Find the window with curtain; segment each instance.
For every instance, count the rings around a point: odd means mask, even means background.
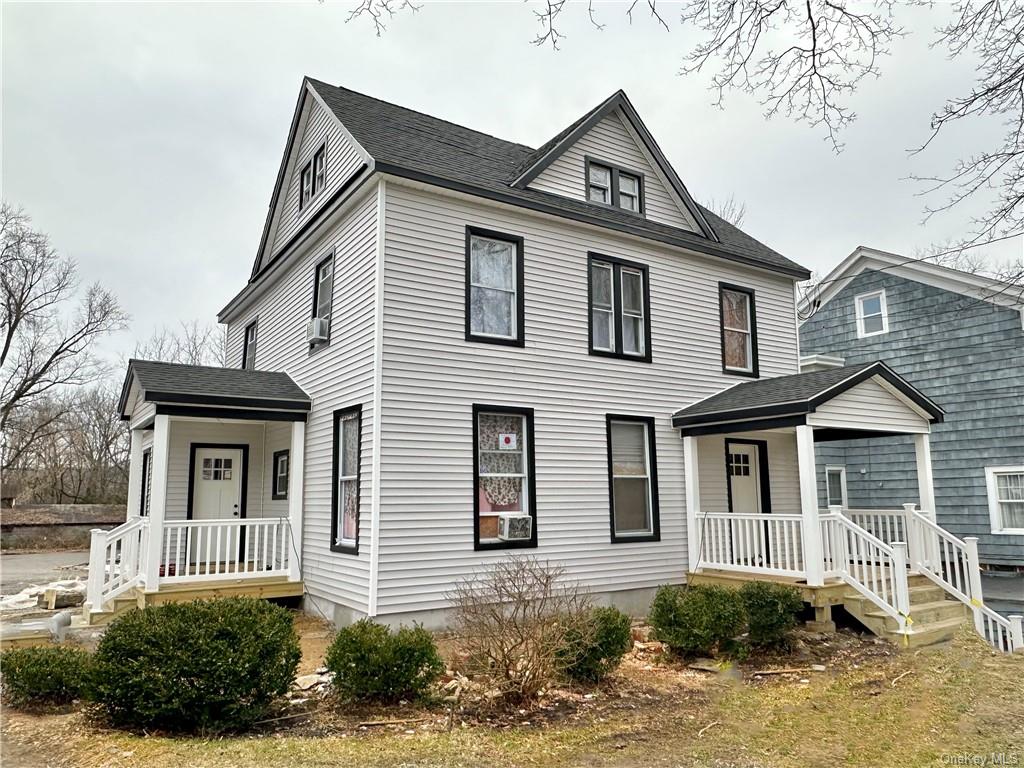
[[[532,412],[509,409],[497,410],[495,406],[475,406],[476,478],[475,487],[476,533],[477,545],[482,547],[531,545],[531,542],[507,542],[498,539],[499,514],[505,513],[534,515],[534,507],[531,490],[533,465],[531,445]]]
[[[1024,467],[991,467],[986,469],[993,532],[998,533],[1024,534]]]
[[[621,357],[650,361],[650,348],[649,297],[646,266],[632,263],[597,254],[589,254],[590,350],[592,354]]]
[[[720,290],[720,305],[723,370],[727,372],[754,376],[758,375],[755,310],[753,291],[736,287],[721,285]]]
[[[518,345],[523,343],[523,239],[469,227],[467,234],[466,339],[473,341]]]
[[[656,465],[652,418],[608,415],[607,420],[610,484],[610,494],[612,541],[645,540],[656,540],[659,536]]]
[[[333,551],[356,553],[358,548],[361,423],[361,406],[336,411],[334,415],[334,482],[332,492],[332,504],[331,547]]]

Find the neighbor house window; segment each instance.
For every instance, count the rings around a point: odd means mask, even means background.
[[[257,336],[257,321],[255,320],[244,328],[243,354],[242,369],[255,369],[255,363]]]
[[[361,405],[334,412],[333,468],[331,550],[355,554],[358,550],[360,457],[361,435]]]
[[[826,466],[826,486],[827,506],[839,505],[845,508],[848,504],[846,478],[845,467],[839,466]]]
[[[466,227],[466,340],[520,346],[524,345],[523,250],[523,238],[475,228]]]
[[[588,159],[585,160],[587,199],[592,202],[609,205],[636,213],[643,213],[644,207],[643,178],[641,174],[619,168],[608,163]]]
[[[985,470],[992,528],[992,532],[1024,535],[1024,466],[1014,466],[1012,467],[989,467]]]
[[[330,326],[333,297],[333,253],[318,264],[315,271],[314,284],[313,317],[321,319],[327,323],[328,338],[330,333]]]
[[[721,283],[719,289],[720,306],[721,340],[724,372],[758,377],[758,371],[756,322],[754,292],[748,289]]]
[[[647,267],[593,253],[589,257],[590,353],[604,355],[651,361],[648,276]]]
[[[533,471],[533,410],[480,405],[473,405],[475,462],[474,492],[475,548],[519,547],[536,546],[535,513]]]
[[[140,512],[140,516],[148,516],[150,512],[152,483],[152,450],[149,449],[143,452],[142,461]]]
[[[859,338],[883,334],[888,332],[888,326],[886,304],[886,298],[884,290],[860,295],[855,298],[855,302],[857,329],[857,334]]]
[[[658,540],[660,536],[657,481],[653,418],[608,414],[607,419],[608,460],[612,542]]]
[[[273,453],[272,466],[272,498],[275,500],[283,500],[288,498],[289,471],[289,458],[290,454],[289,450],[282,450]]]

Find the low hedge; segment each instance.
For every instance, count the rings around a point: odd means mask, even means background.
[[[86,696],[91,675],[92,660],[90,654],[81,649],[67,646],[37,646],[6,651],[0,657],[0,679],[5,702],[13,707],[22,707],[34,705],[63,705]]]
[[[566,676],[577,682],[593,683],[601,680],[617,667],[622,658],[632,645],[631,618],[614,607],[601,607],[592,609],[581,627],[568,630],[558,654]]]
[[[695,585],[682,587],[666,584],[658,589],[650,610],[649,621],[654,630],[655,638],[663,642],[673,651],[680,654],[700,654],[709,655],[730,645],[735,638],[742,633],[746,625],[746,613],[743,601],[736,590],[714,585]]]
[[[244,729],[265,715],[272,700],[288,691],[301,654],[290,611],[262,600],[251,598],[232,598],[151,606],[116,617],[101,639],[94,660],[94,696],[113,724],[138,728],[207,733]]]
[[[758,581],[751,581],[744,584],[738,592],[744,604],[748,622],[748,639],[753,646],[771,646],[783,643],[791,630],[797,626],[799,615],[804,605],[800,592],[795,588],[787,585]]]

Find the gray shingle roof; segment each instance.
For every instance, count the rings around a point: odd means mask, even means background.
[[[942,421],[943,412],[938,406],[896,374],[882,362],[873,361],[837,368],[745,382],[732,387],[673,413],[673,426],[687,426],[735,420],[799,414],[812,412],[820,402],[829,399],[859,382],[876,375],[883,377],[933,416],[936,421]]]
[[[624,211],[596,207],[582,200],[577,200],[534,189],[512,187],[511,182],[538,152],[531,147],[505,140],[340,87],[311,79],[310,83],[362,147],[373,157],[379,170],[435,182],[448,182],[452,187],[627,231],[677,245],[806,278],[809,271],[701,207],[721,242],[716,244],[699,234],[640,218]],[[572,130],[575,122],[552,140]]]
[[[126,401],[133,377],[145,392],[147,400],[165,402],[194,402],[198,404],[243,405],[278,409],[309,410],[311,399],[286,373],[279,372],[190,365],[132,359],[129,364],[121,398],[120,411],[125,414]]]

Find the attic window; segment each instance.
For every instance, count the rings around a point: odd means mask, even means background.
[[[300,210],[305,208],[312,199],[325,187],[326,173],[326,143],[318,148],[313,157],[303,168],[300,175]]]
[[[608,163],[592,161],[586,158],[586,180],[587,198],[590,202],[608,205],[642,215],[644,209],[643,200],[643,175],[620,168]]]
[[[857,337],[861,338],[888,333],[888,323],[885,290],[855,296],[855,311],[857,326]]]

